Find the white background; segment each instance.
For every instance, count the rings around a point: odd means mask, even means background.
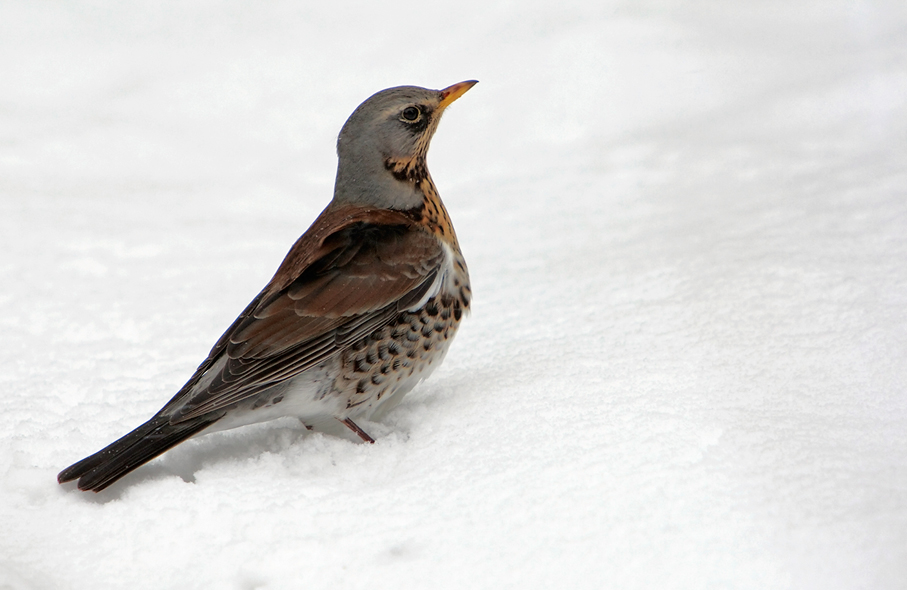
[[[287,588],[898,589],[907,581],[907,6],[903,1],[624,2],[608,1],[408,3],[199,1],[110,3],[7,0],[0,8],[0,589]],[[365,424],[379,443],[366,446],[307,432],[291,419],[191,440],[96,496],[55,484],[55,473],[145,421],[184,383],[224,329],[267,281],[288,249],[331,198],[336,134],[351,111],[375,90],[404,83],[439,88],[473,77],[481,81],[445,115],[430,155],[431,170],[453,219],[473,277],[474,307],[442,367],[381,424]]]

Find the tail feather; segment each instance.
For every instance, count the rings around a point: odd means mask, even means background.
[[[98,452],[70,466],[59,473],[57,482],[62,483],[78,479],[78,489],[99,492],[130,472],[206,428],[221,418],[223,413],[201,417],[172,425],[167,416],[157,416]]]

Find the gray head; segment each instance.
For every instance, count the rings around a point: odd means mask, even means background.
[[[362,103],[347,120],[340,133],[337,146],[339,161],[333,201],[338,204],[354,204],[404,210],[419,206],[422,200],[421,183],[428,178],[425,158],[432,137],[445,108],[473,86],[477,81],[465,81],[441,90],[433,90],[412,86],[401,86],[380,91]]]

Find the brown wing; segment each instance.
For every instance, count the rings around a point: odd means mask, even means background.
[[[342,350],[363,336],[391,321],[396,314],[417,302],[431,289],[443,263],[443,251],[438,241],[403,214],[388,211],[329,207],[293,247],[270,282],[223,335],[192,378],[161,412],[171,412],[171,423],[181,422],[224,408],[310,368]]]

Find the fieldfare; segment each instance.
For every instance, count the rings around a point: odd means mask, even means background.
[[[190,379],[168,403],[147,422],[100,451],[61,471],[57,480],[62,483],[78,479],[78,489],[97,491],[192,436],[288,416],[298,417],[307,428],[334,434],[351,431],[365,442],[374,442],[355,420],[378,420],[441,363],[471,299],[468,272],[450,219],[425,164],[429,144],[444,110],[477,82],[467,80],[439,91],[409,86],[390,88],[371,96],[354,111],[341,130],[337,144],[339,161],[333,199],[291,249],[271,280],[224,333]]]

